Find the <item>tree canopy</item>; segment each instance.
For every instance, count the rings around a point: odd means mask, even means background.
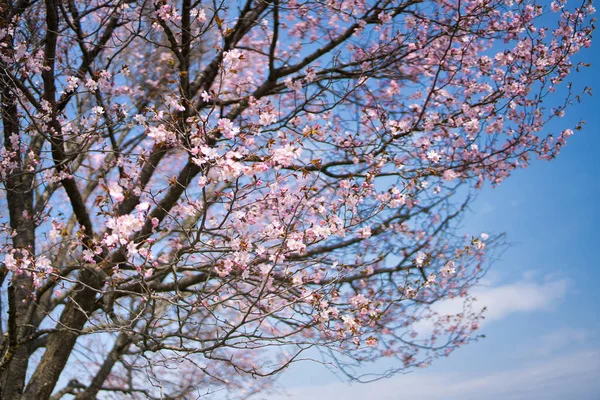
[[[387,357],[396,357],[391,373],[427,364],[476,338],[483,311],[469,296],[469,289],[485,271],[486,254],[499,240],[498,236],[459,234],[459,222],[477,189],[488,182],[495,186],[535,158],[553,159],[577,126],[556,132],[549,125],[582,95],[568,84],[569,74],[579,67],[571,58],[591,43],[594,7],[589,1],[447,0],[156,0],[4,0],[0,2],[0,95],[1,99],[0,206],[0,399],[124,398],[189,399],[222,390],[240,398],[267,388],[279,372],[315,349],[352,379],[358,378],[353,366]],[[435,302],[453,297],[465,300],[462,312],[449,315],[436,312]]]

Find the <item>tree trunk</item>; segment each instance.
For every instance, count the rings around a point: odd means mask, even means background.
[[[4,131],[4,147],[11,156],[16,166],[10,171],[4,184],[6,189],[10,220],[10,225],[13,230],[12,244],[14,249],[21,249],[25,252],[15,254],[16,258],[35,253],[35,227],[32,213],[33,205],[32,175],[24,172],[20,146],[18,111],[16,97],[8,86],[4,86],[1,93],[2,99],[2,120]],[[27,345],[19,343],[30,333],[31,328],[27,320],[27,311],[32,300],[33,284],[31,276],[23,273],[14,273],[12,277],[8,294],[9,308],[8,312],[9,316],[8,331],[3,339],[2,348],[6,351],[1,355],[0,370],[0,398],[10,400],[18,398],[23,391],[28,363],[29,353]],[[2,81],[6,82],[11,78],[3,73]]]

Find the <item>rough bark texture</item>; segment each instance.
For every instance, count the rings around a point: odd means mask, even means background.
[[[9,174],[5,183],[7,200],[9,210],[10,224],[14,234],[12,241],[13,249],[23,249],[33,254],[35,250],[35,243],[34,224],[31,218],[33,206],[32,175],[23,172],[19,149],[15,147],[20,145],[18,115],[16,100],[8,85],[2,88],[2,117],[5,146],[14,152],[13,159],[17,165]],[[5,351],[1,356],[0,372],[0,398],[5,399],[14,399],[18,398],[23,389],[28,363],[29,354],[28,347],[19,343],[28,335],[30,330],[27,319],[27,311],[31,302],[32,286],[32,278],[24,274],[14,274],[10,283],[9,298],[9,320],[8,331],[4,336],[2,346]],[[10,78],[2,73],[1,79],[4,83]]]
[[[92,288],[96,289],[103,283],[93,271],[85,270],[80,273],[80,280],[90,286],[80,285],[75,295],[65,308],[60,319],[59,325],[65,328],[61,331],[51,334],[46,345],[46,349],[42,358],[28,384],[22,400],[33,399],[47,399],[51,394],[78,338],[79,332],[88,320],[88,312],[94,308],[95,292]]]

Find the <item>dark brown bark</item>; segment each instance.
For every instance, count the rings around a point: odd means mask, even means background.
[[[85,269],[80,272],[79,280],[87,285],[79,284],[76,289],[72,298],[67,304],[61,316],[58,326],[67,328],[52,334],[49,337],[44,354],[28,384],[23,396],[23,400],[34,399],[47,399],[51,394],[65,366],[81,330],[89,319],[87,311],[94,308],[96,291],[103,283],[101,277],[94,271]]]
[[[43,356],[27,386],[22,399],[47,399],[51,394],[65,366],[81,330],[89,318],[87,311],[93,308],[96,290],[101,287],[103,281],[96,271],[84,269],[79,272],[80,284],[75,288],[73,296],[67,303],[61,315],[59,325],[62,329],[50,335]],[[59,15],[56,0],[46,0],[46,24],[47,31],[45,43],[45,69],[42,74],[44,85],[44,97],[52,106],[56,108],[56,90],[54,78],[54,68],[57,42],[58,22]],[[76,183],[70,179],[63,179],[61,183],[69,197],[73,210],[78,222],[85,230],[83,242],[86,247],[92,245],[93,231],[90,218]],[[62,142],[61,127],[54,114],[50,123],[52,152],[57,171],[68,170],[68,159]]]

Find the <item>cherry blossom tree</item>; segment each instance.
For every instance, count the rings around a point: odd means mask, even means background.
[[[460,234],[458,223],[476,190],[488,181],[494,186],[534,158],[553,159],[573,131],[553,132],[549,124],[582,94],[567,84],[575,53],[590,45],[594,7],[587,1],[541,3],[513,0],[179,0],[1,0],[0,5],[1,154],[0,229],[0,399],[191,398],[223,390],[241,398],[266,388],[286,366],[318,353],[350,378],[358,378],[353,366],[391,356],[396,366],[382,375],[425,365],[474,339],[483,310],[469,298],[469,289],[481,275],[498,236]],[[451,298],[464,299],[463,312],[450,315],[436,313],[435,302]]]

